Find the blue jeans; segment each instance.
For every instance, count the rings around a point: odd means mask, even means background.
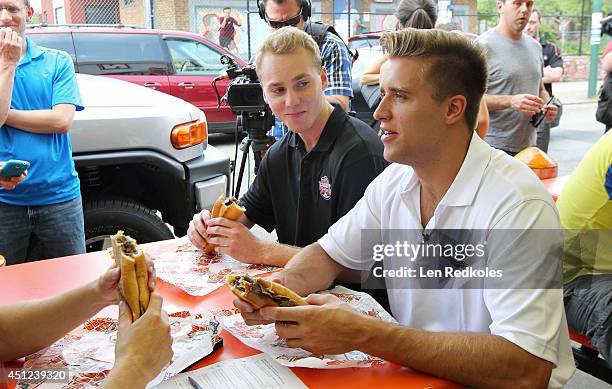
[[[5,257],[8,265],[50,258],[85,253],[84,223],[81,196],[63,203],[40,206],[18,206],[0,203],[0,254]]]
[[[590,276],[582,276],[575,279],[564,287],[564,301],[568,325],[588,338],[591,343],[600,353],[612,368],[612,274]]]

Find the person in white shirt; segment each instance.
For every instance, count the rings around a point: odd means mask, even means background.
[[[487,65],[482,49],[460,35],[443,31],[407,29],[384,34],[380,42],[391,58],[383,68],[381,81],[382,101],[374,115],[381,123],[385,159],[394,163],[370,184],[364,196],[350,212],[331,227],[326,235],[294,256],[276,279],[303,296],[328,288],[339,274],[347,269],[361,270],[376,267],[371,248],[394,231],[404,231],[406,241],[416,247],[437,230],[484,231],[488,240],[484,250],[486,266],[505,274],[499,281],[485,279],[479,288],[419,288],[410,277],[388,277],[384,279],[389,295],[392,312],[399,326],[359,314],[333,296],[310,294],[306,300],[312,305],[300,307],[265,307],[259,310],[238,299],[234,301],[248,325],[275,322],[277,334],[291,347],[298,347],[317,354],[336,354],[357,350],[421,371],[474,387],[561,387],[573,375],[574,367],[563,306],[560,274],[561,256],[554,256],[562,246],[558,213],[549,195],[532,172],[518,161],[490,147],[475,134],[479,104],[484,94],[487,81]],[[555,288],[540,282],[552,263]],[[385,259],[383,270],[395,270],[399,262]],[[506,240],[490,239],[496,234],[506,236]]]

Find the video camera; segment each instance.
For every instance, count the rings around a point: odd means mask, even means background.
[[[228,66],[226,73],[228,78],[232,80],[224,97],[231,109],[237,116],[237,128],[246,131],[247,135],[240,144],[240,148],[243,152],[238,179],[232,179],[235,186],[232,192],[234,196],[239,197],[242,180],[248,157],[249,148],[251,148],[254,156],[254,172],[257,174],[261,161],[269,148],[275,141],[274,137],[268,136],[267,133],[275,123],[275,118],[269,106],[264,100],[262,88],[253,65],[248,65],[241,69],[233,59],[226,55],[222,55],[220,59],[221,63]],[[220,104],[219,94],[215,87],[218,99]],[[238,143],[236,143],[236,154],[237,156]]]
[[[227,77],[233,80],[228,88],[226,96],[226,100],[234,113],[238,116],[239,124],[253,140],[265,139],[267,131],[275,124],[274,116],[269,106],[265,101],[263,97],[263,91],[259,82],[254,66],[250,65],[240,69],[237,63],[230,57],[226,55],[222,55],[220,60],[222,64],[227,65]]]

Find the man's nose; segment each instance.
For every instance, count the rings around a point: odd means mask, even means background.
[[[287,106],[294,106],[299,104],[300,100],[298,93],[288,90],[286,95],[285,104]]]
[[[380,102],[373,115],[374,119],[380,121],[388,119],[389,116],[388,111],[386,107],[386,102],[384,97],[383,97]]]

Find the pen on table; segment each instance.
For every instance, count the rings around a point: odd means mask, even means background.
[[[194,379],[190,376],[188,376],[188,379],[190,383],[194,389],[203,389],[201,385]]]

